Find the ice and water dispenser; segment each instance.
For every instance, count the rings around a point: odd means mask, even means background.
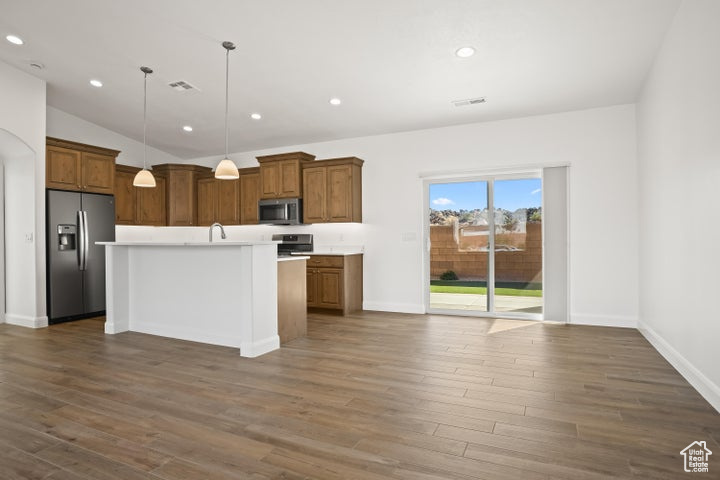
[[[76,250],[76,225],[70,224],[61,224],[57,226],[58,238],[58,250],[62,251],[69,250]]]

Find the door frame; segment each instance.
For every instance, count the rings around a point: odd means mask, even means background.
[[[444,183],[487,182],[487,207],[489,212],[494,212],[494,181],[534,178],[543,179],[542,168],[533,168],[517,170],[478,172],[463,174],[427,176],[422,177],[422,191],[423,199],[422,203],[423,247],[423,302],[426,313],[431,314],[499,318],[540,321],[544,321],[545,299],[543,294],[543,313],[538,314],[532,313],[494,312],[495,268],[495,235],[489,235],[488,242],[488,254],[487,311],[478,311],[447,309],[431,309],[430,304],[430,254],[431,250],[429,212],[430,207],[429,190],[431,184]],[[545,248],[543,236],[542,277],[544,290],[545,280]],[[495,232],[494,215],[488,215],[488,232]],[[544,205],[544,184],[541,193],[541,209]]]

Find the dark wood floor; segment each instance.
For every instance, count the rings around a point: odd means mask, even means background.
[[[378,479],[532,479],[680,478],[683,474],[680,450],[695,440],[705,440],[718,458],[710,457],[710,474],[694,474],[699,478],[717,478],[720,471],[720,416],[633,330],[452,317],[369,313],[347,317],[311,315],[308,335],[258,359],[240,359],[236,350],[131,333],[105,337],[100,320],[86,320],[34,330],[0,324],[0,479],[74,480],[79,479]]]

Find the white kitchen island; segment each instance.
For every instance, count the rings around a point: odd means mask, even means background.
[[[106,303],[107,317],[104,333],[109,334],[131,331],[212,344],[239,348],[241,357],[255,357],[279,348],[277,309],[277,242],[225,242],[206,243],[97,242],[106,246]]]

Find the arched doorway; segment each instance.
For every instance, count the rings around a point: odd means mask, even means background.
[[[0,321],[28,326],[42,326],[35,324],[37,301],[37,278],[36,231],[35,168],[36,152],[20,138],[11,132],[0,128],[0,217],[0,304]]]

